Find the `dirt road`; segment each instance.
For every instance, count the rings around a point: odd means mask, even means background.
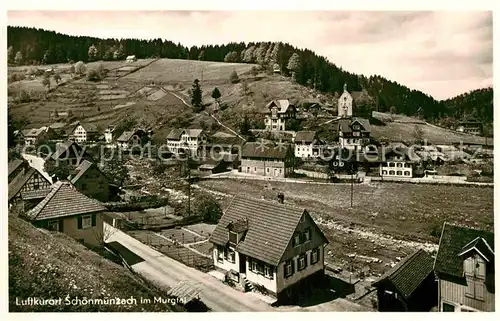
[[[105,228],[113,230],[106,242],[117,241],[144,259],[144,261],[131,266],[133,270],[154,283],[163,286],[172,287],[177,285],[181,281],[186,280],[195,281],[201,290],[200,297],[203,303],[207,305],[212,311],[221,312],[226,312],[237,311],[241,312],[252,311],[274,311],[274,309],[266,303],[248,293],[243,293],[223,284],[218,280],[207,274],[189,267],[158,252],[119,230],[113,228],[106,224]]]

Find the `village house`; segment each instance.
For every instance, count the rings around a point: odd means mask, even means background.
[[[481,135],[482,131],[482,123],[476,120],[471,118],[460,122],[459,123],[456,129],[456,131],[468,134],[475,135]]]
[[[92,142],[96,140],[99,133],[98,132],[97,126],[93,124],[77,122],[76,124],[70,132],[69,139],[72,141],[79,143]]]
[[[54,132],[50,135],[52,140],[55,140],[62,139],[66,138],[66,133],[65,126],[66,128],[66,123],[58,122],[56,122],[49,125],[48,129]]]
[[[384,149],[383,148],[382,162],[380,165],[380,176],[385,177],[402,177],[409,178],[413,177],[413,167],[416,162],[421,159],[415,153],[410,153],[409,149],[402,146]]]
[[[104,237],[102,215],[106,208],[95,200],[90,198],[79,192],[75,188],[70,182],[64,181],[59,181],[54,184],[51,190],[44,199],[29,211],[25,215],[28,220],[38,227],[50,230],[62,232],[79,241],[86,244],[97,246],[101,244]]]
[[[344,84],[343,91],[342,95],[339,97],[338,102],[338,114],[337,112],[338,117],[347,118],[352,117],[353,115],[353,99],[351,95],[347,90],[347,84]]]
[[[306,295],[307,288],[313,288],[323,281],[324,273],[324,247],[329,242],[306,210],[274,202],[244,198],[237,195],[232,201],[217,225],[209,240],[214,244],[213,255],[214,265],[227,273],[228,277],[245,289],[251,288],[256,286],[266,291],[282,302],[300,295]]]
[[[281,100],[274,100],[266,105],[265,122],[266,130],[271,131],[282,131],[287,130],[287,122],[296,118],[296,110],[295,106],[290,103],[286,98]]]
[[[242,138],[234,135],[221,132],[218,132],[211,136],[208,140],[203,146],[203,155],[207,158],[217,158],[221,155],[233,155],[240,154],[242,147],[245,142]]]
[[[17,176],[11,178],[9,174],[8,197],[8,203],[12,205],[18,203],[22,200],[21,195],[22,192],[43,190],[48,188],[51,186],[51,182],[41,173],[36,169],[30,166],[26,167],[24,165],[20,165],[12,174],[17,171]],[[10,167],[9,170],[10,173]]]
[[[437,286],[434,275],[433,270],[434,259],[428,253],[420,249],[405,258],[377,279],[372,285],[377,288],[378,310],[382,312],[429,312],[437,303]]]
[[[144,130],[140,129],[134,129],[130,131],[124,131],[116,140],[118,148],[120,148],[125,151],[131,150],[130,149],[134,146],[143,146],[148,140],[148,135]]]
[[[357,117],[351,118],[344,118],[338,120],[338,129],[339,143],[340,147],[356,151],[362,151],[365,144],[369,142],[371,130],[369,120]]]
[[[57,143],[55,152],[51,155],[51,159],[55,161],[58,164],[65,164],[69,166],[78,166],[82,161],[86,159],[86,160],[93,161],[91,156],[86,152],[84,147],[82,147],[75,142],[69,141],[70,142]]]
[[[46,134],[47,130],[47,127],[39,127],[41,128],[37,128],[22,130],[21,132],[22,136],[24,139],[24,144],[27,146],[34,146],[41,141],[45,139]]]
[[[434,265],[434,271],[438,281],[438,303],[439,311],[446,312],[460,312],[483,311],[490,312],[495,311],[495,297],[494,290],[495,280],[494,263],[495,259],[494,248],[494,233],[444,223],[440,239],[439,246]]]
[[[248,142],[243,146],[241,156],[241,171],[244,173],[264,176],[279,177],[286,177],[293,172],[294,155],[292,149],[289,144],[281,144],[275,145],[271,143],[257,142]]]
[[[202,129],[172,129],[167,137],[167,149],[171,152],[176,155],[184,153],[188,151],[193,155],[200,155],[203,145],[207,143],[207,136]]]
[[[131,63],[137,61],[137,59],[135,55],[130,55],[126,57],[126,61],[127,63]]]
[[[321,142],[314,131],[298,131],[294,139],[295,149],[295,157],[300,158],[313,158],[321,156],[323,147]]]
[[[78,167],[74,168],[72,175],[70,175],[69,179],[76,189],[85,195],[89,197],[93,198],[102,202],[107,202],[109,199],[109,186],[108,179],[105,174],[101,171],[97,165],[87,160],[83,160]]]

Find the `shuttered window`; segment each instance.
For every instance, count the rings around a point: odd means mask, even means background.
[[[92,217],[92,226],[96,226],[96,218],[97,220],[96,214],[93,214]]]
[[[480,300],[484,300],[484,283],[480,281],[475,281],[474,283],[475,299]]]
[[[486,265],[484,261],[480,258],[477,258],[475,267],[475,271],[476,277],[481,279],[485,279]]]
[[[474,298],[474,280],[472,278],[468,277],[467,278],[467,285],[465,290],[465,294],[467,297]]]

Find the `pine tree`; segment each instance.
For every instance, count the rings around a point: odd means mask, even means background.
[[[193,106],[195,111],[198,112],[202,110],[202,90],[198,79],[195,79],[193,83],[192,88],[190,91],[191,99],[191,103]]]
[[[212,92],[211,97],[214,98],[217,103],[219,103],[219,99],[221,98],[221,94],[218,88],[216,87],[215,87]]]

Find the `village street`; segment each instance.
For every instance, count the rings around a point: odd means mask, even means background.
[[[107,243],[117,241],[143,259],[144,261],[131,266],[133,270],[152,282],[163,286],[172,287],[176,286],[179,282],[185,280],[197,283],[201,291],[200,296],[202,302],[215,312],[246,311],[273,311],[273,308],[263,301],[249,293],[240,292],[228,286],[224,285],[217,279],[207,274],[185,265],[151,248],[119,230],[105,224],[105,229],[113,229],[113,232],[108,233],[109,237],[106,241]]]

